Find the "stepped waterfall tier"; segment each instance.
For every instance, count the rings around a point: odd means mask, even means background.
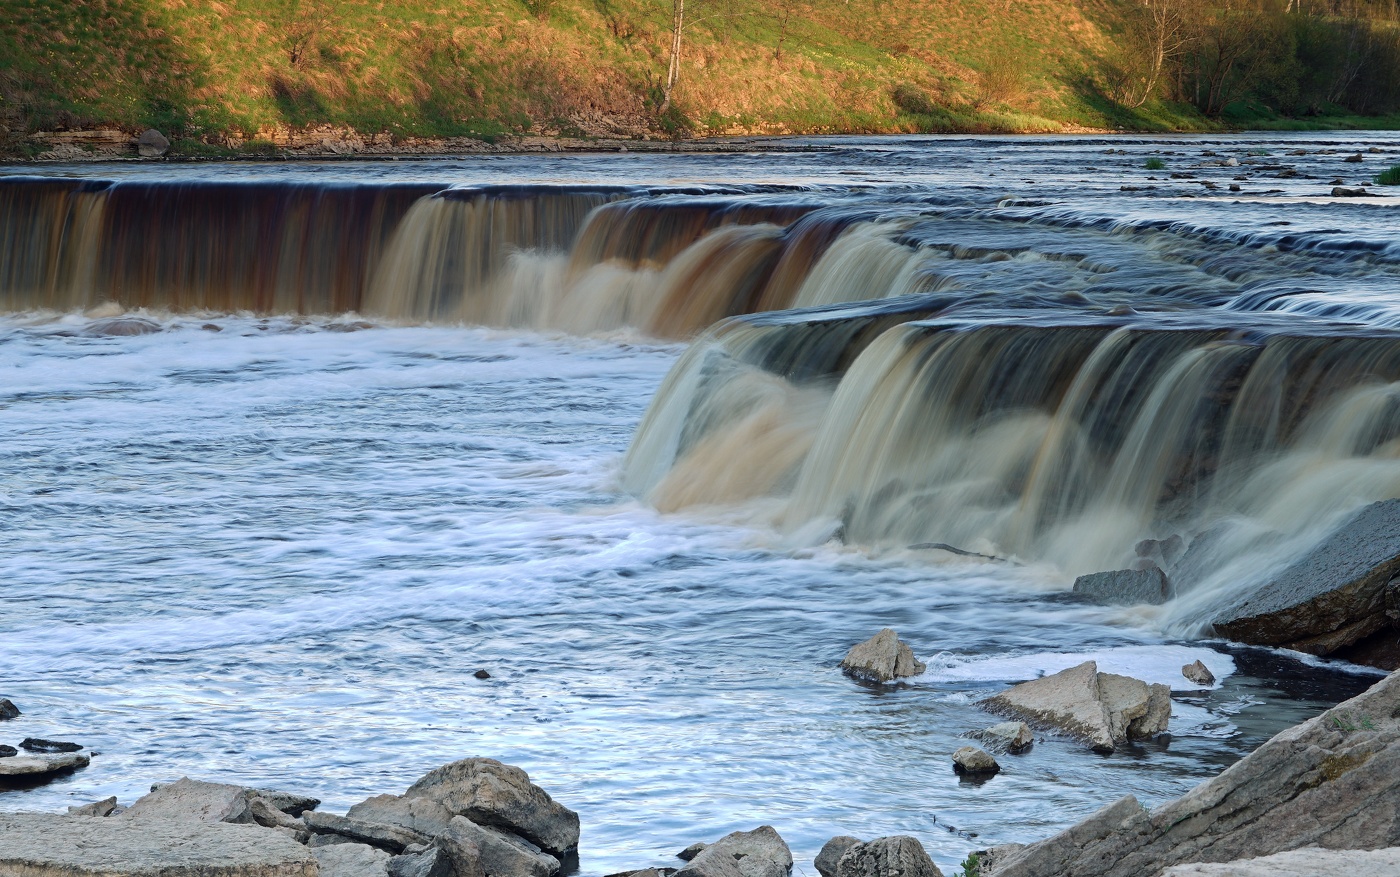
[[[243,799],[296,788],[338,813],[448,763],[480,755],[517,766],[578,814],[580,874],[676,866],[668,851],[771,823],[804,868],[832,837],[914,836],[946,874],[976,849],[1041,840],[1129,793],[1148,808],[1179,797],[1279,732],[1367,689],[1400,655],[1400,213],[1370,177],[1400,157],[1388,134],[1293,134],[1175,138],[820,138],[778,141],[750,154],[592,154],[317,162],[33,164],[0,179],[0,556],[0,696],[19,711],[0,722],[0,743],[82,740],[53,783],[0,790],[0,812],[133,799],[182,776],[225,783]],[[980,705],[1023,682],[1066,672],[1091,681],[1103,702],[1141,689],[1143,715],[1107,711],[1101,753],[1045,727],[1004,726]],[[334,835],[353,820],[280,811],[262,817]],[[1000,771],[954,771],[952,757],[973,739]]]

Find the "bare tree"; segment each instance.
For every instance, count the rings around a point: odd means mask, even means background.
[[[672,93],[679,79],[681,56],[685,23],[685,0],[672,0],[672,40],[667,80],[663,92],[663,101],[660,108],[663,112],[670,107]]]

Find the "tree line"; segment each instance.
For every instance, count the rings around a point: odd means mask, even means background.
[[[1219,117],[1233,104],[1252,101],[1288,115],[1302,116],[1343,111],[1364,115],[1400,111],[1400,11],[1396,0],[1135,0],[1128,6],[1125,30],[1109,72],[1110,97],[1128,107],[1139,107],[1156,98],[1190,103],[1207,116]]]

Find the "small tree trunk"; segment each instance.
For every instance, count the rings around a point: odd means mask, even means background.
[[[672,92],[678,81],[679,76],[684,22],[684,10],[685,0],[673,0],[673,17],[672,40],[669,69],[661,107],[662,112],[669,108]]]

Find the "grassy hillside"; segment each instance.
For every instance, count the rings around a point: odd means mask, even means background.
[[[1050,131],[1080,128],[1198,129],[1217,125],[1188,104],[1158,98],[1131,109],[1107,96],[1106,71],[1120,54],[1132,0],[689,0],[680,78],[668,106],[662,99],[671,43],[672,0],[2,0],[0,18],[0,142],[22,151],[31,132],[111,126],[137,131],[150,125],[170,134],[184,152],[255,146],[277,131],[327,125],[400,137],[474,137],[489,139],[522,134],[630,137],[738,133],[953,131]]]

